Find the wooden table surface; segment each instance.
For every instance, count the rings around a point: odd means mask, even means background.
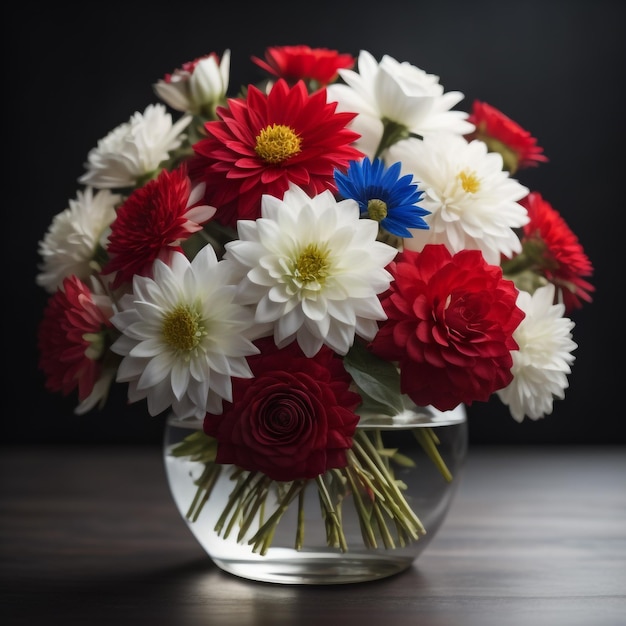
[[[460,487],[443,527],[410,570],[390,578],[362,584],[308,587],[248,582],[216,569],[181,520],[168,491],[160,450],[152,446],[42,446],[29,448],[4,445],[0,451],[0,623],[4,625],[105,625],[327,626],[626,626],[626,447],[470,447]]]

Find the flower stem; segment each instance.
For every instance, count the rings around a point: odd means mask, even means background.
[[[420,520],[407,503],[385,461],[380,456],[367,435],[362,431],[357,431],[353,440],[353,450],[359,459],[372,473],[376,483],[383,493],[383,500],[395,518],[402,524],[412,538],[416,539],[426,532]]]
[[[453,477],[441,456],[437,447],[440,443],[440,442],[436,434],[432,428],[419,428],[414,430],[415,437],[427,455],[437,468],[447,482],[451,482]]]
[[[287,510],[290,504],[293,500],[304,488],[307,482],[306,480],[293,481],[287,492],[280,501],[278,506],[275,511],[248,542],[253,548],[253,552],[258,552],[262,555],[265,555],[270,546],[276,527],[282,516]]]
[[[195,483],[198,487],[186,515],[190,521],[195,522],[198,518],[203,508],[210,496],[213,488],[221,472],[221,466],[213,463],[206,463],[201,476]]]
[[[252,472],[239,481],[235,488],[231,493],[229,497],[226,505],[215,526],[215,531],[220,534],[233,508],[238,503],[235,513],[232,517],[231,522],[224,535],[225,539],[228,535],[232,526],[232,522],[236,517],[236,511],[240,509],[241,505],[241,502],[246,490],[257,474]]]
[[[251,489],[243,504],[245,511],[238,535],[237,541],[241,542],[258,512],[267,500],[271,480],[263,475]]]
[[[295,549],[299,551],[303,548],[304,542],[304,530],[305,522],[304,507],[305,497],[304,499],[305,492],[304,488],[298,493],[298,504],[297,527],[295,545]]]
[[[363,540],[367,548],[377,548],[376,538],[370,520],[370,516],[364,503],[356,477],[354,476],[355,468],[348,466],[346,469],[346,475],[351,486],[353,499],[357,512]]]
[[[321,501],[323,505],[323,512],[327,521],[331,526],[330,534],[327,528],[327,534],[336,539],[338,545],[342,552],[346,552],[348,548],[342,526],[327,489],[322,476],[318,476],[315,480],[317,485]]]

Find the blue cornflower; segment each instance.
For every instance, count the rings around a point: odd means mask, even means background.
[[[413,236],[408,229],[425,229],[430,228],[422,217],[431,213],[416,204],[421,200],[423,193],[413,181],[412,174],[400,176],[401,163],[397,162],[386,168],[384,162],[377,158],[373,162],[367,156],[361,161],[350,161],[346,174],[335,169],[334,177],[340,194],[345,198],[354,199],[359,205],[362,217],[368,217],[377,221],[384,230],[398,237],[409,238]]]

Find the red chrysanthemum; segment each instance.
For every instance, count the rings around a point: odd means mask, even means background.
[[[173,251],[181,251],[180,243],[202,228],[202,224],[211,218],[216,209],[205,205],[201,190],[193,190],[184,165],[172,171],[162,170],[157,178],[136,189],[119,208],[108,239],[107,251],[110,259],[102,270],[103,274],[116,273],[112,285],[115,289],[124,282],[131,282],[135,274],[150,276],[153,264],[157,258],[168,264]]]
[[[537,145],[537,140],[526,130],[499,110],[489,104],[475,100],[468,121],[476,126],[475,132],[468,135],[468,139],[478,138],[486,143],[490,151],[498,152],[503,156],[505,168],[513,175],[518,169],[536,166],[541,162],[548,162],[547,158],[543,153],[543,148]]]
[[[194,144],[195,156],[191,158],[189,167],[192,179],[206,182],[206,199],[208,203],[219,208],[214,218],[221,223],[235,227],[238,219],[255,219],[260,217],[261,195],[268,194],[281,198],[292,182],[312,196],[327,190],[336,191],[333,174],[335,168],[346,169],[349,161],[364,156],[350,144],[360,136],[344,127],[357,115],[351,112],[336,113],[337,103],[327,103],[325,88],[309,95],[302,80],[290,88],[285,80],[277,81],[269,94],[265,94],[253,85],[249,86],[245,99],[229,99],[229,107],[218,107],[217,114],[221,120],[205,123],[207,137]]]
[[[474,401],[487,401],[493,392],[506,386],[511,380],[512,351],[519,348],[512,335],[524,316],[523,311],[516,306],[517,290],[513,282],[503,279],[500,267],[487,264],[479,250],[464,250],[452,255],[443,244],[429,244],[421,252],[403,251],[389,267],[394,279],[388,291],[380,300],[389,319],[382,323],[379,331],[370,346],[372,352],[385,359],[398,362],[401,369],[401,391],[406,394],[418,405],[432,405],[440,410],[450,410],[462,403],[469,405]]]
[[[251,57],[252,61],[273,76],[285,79],[289,84],[293,84],[299,80],[314,81],[320,86],[325,86],[337,79],[339,69],[351,69],[355,63],[355,58],[349,54],[340,54],[338,51],[324,48],[314,48],[304,45],[282,46],[270,47],[266,49],[264,59],[255,56]]]
[[[562,217],[538,192],[531,192],[520,202],[527,210],[530,221],[524,226],[522,240],[523,252],[532,262],[531,270],[543,276],[556,287],[555,298],[564,304],[567,313],[582,306],[582,301],[592,302],[591,294],[596,288],[584,278],[593,275],[593,266],[576,236]]]
[[[279,351],[271,338],[256,342],[262,353],[247,358],[254,375],[253,379],[232,378],[233,402],[225,404],[224,412],[220,415],[207,413],[204,423],[204,432],[218,441],[216,463],[233,464],[249,471],[260,471],[272,479],[282,481],[314,478],[328,470],[346,466],[346,452],[351,446],[358,419],[354,412],[361,400],[360,396],[349,389],[351,379],[343,367],[343,361],[331,349],[324,347],[312,358],[305,357],[296,342]]]
[[[111,327],[110,317],[113,313],[109,297],[93,295],[88,286],[75,276],[71,276],[64,279],[62,287],[50,297],[45,307],[43,317],[38,328],[39,366],[46,376],[45,386],[50,391],[67,395],[78,387],[78,397],[82,401],[90,395],[102,372],[102,357],[106,344],[103,334]]]

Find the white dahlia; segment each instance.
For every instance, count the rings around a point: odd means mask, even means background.
[[[262,200],[262,217],[254,221],[241,219],[238,223],[239,239],[226,244],[225,258],[237,264],[242,277],[238,290],[237,302],[253,307],[259,330],[269,324],[273,329],[275,343],[280,349],[296,339],[306,356],[314,356],[324,344],[339,354],[347,354],[356,334],[370,341],[377,333],[377,321],[387,319],[377,296],[390,286],[391,276],[385,268],[397,253],[397,249],[377,240],[378,222],[368,219],[359,219],[359,206],[354,200],[337,201],[329,190],[310,198],[300,187],[292,185],[281,200],[265,194]]]
[[[170,152],[180,147],[185,136],[182,132],[192,120],[191,116],[184,116],[175,123],[163,104],[153,104],[146,107],[144,113],[135,112],[128,122],[119,125],[98,141],[97,146],[89,151],[85,167],[87,171],[79,178],[79,182],[98,188],[130,188],[143,183],[148,178],[152,176],[159,166],[170,157]]]
[[[153,279],[136,275],[133,282],[133,292],[124,296],[120,302],[120,311],[112,317],[112,323],[122,334],[111,347],[112,351],[123,356],[116,381],[129,383],[128,399],[132,402],[147,398],[148,410],[152,416],[171,408],[178,418],[203,418],[206,412],[222,413],[222,400],[232,400],[231,377],[252,378],[245,356],[258,353],[248,334],[253,323],[251,310],[233,302],[236,288],[232,281],[232,264],[218,260],[212,247],[208,245],[201,249],[191,263],[183,253],[175,252],[170,267],[159,260],[155,261]]]
[[[116,214],[115,208],[121,201],[121,196],[102,189],[95,193],[91,187],[87,187],[82,191],[78,191],[75,199],[69,201],[69,207],[54,217],[48,230],[44,237],[39,243],[39,251],[42,261],[38,267],[41,271],[36,277],[36,283],[50,293],[54,293],[61,285],[64,278],[74,275],[86,282],[89,276],[101,269],[96,260],[100,249],[105,247],[110,224],[114,221]]]

